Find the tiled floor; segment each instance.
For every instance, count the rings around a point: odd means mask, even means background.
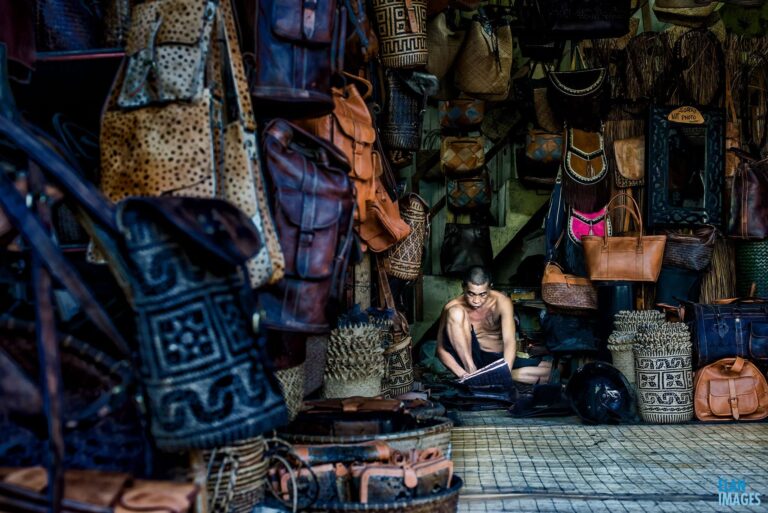
[[[525,421],[511,419],[502,411],[460,415],[452,437],[452,452],[456,473],[465,479],[459,511],[464,512],[669,512],[768,511],[768,424],[713,424],[601,426],[585,426],[572,419]],[[760,506],[735,506],[718,505],[718,477],[745,480],[748,491],[763,494],[764,500]]]

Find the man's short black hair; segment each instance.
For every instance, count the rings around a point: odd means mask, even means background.
[[[476,285],[482,285],[487,283],[489,286],[492,284],[491,277],[490,273],[484,268],[480,266],[473,266],[467,270],[465,274],[463,279],[462,284],[465,288],[469,283]]]

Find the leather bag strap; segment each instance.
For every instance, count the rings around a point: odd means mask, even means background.
[[[738,397],[735,388],[735,382],[734,378],[728,378],[729,390],[729,403],[731,410],[732,415],[735,420],[739,420],[740,415],[738,405]]]
[[[741,373],[745,365],[746,361],[741,357],[736,357],[733,364],[728,369],[729,371],[734,373],[739,374]]]

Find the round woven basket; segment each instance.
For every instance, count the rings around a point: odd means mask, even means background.
[[[303,401],[304,393],[305,362],[297,366],[277,371],[275,373],[285,400],[289,415],[289,420],[293,419],[301,409]]]
[[[641,325],[650,324],[658,325],[665,321],[665,316],[662,312],[655,310],[636,310],[632,311],[626,310],[621,310],[614,315],[614,330],[620,332],[636,332]]]
[[[453,475],[449,489],[431,495],[405,500],[400,500],[383,503],[361,503],[341,502],[322,504],[317,504],[307,511],[318,513],[355,512],[410,513],[455,513],[457,510],[459,491],[463,484],[460,477]]]
[[[633,350],[633,346],[635,339],[635,334],[632,332],[614,332],[609,336],[607,347],[612,356],[612,363],[626,378],[630,384],[635,384],[635,366]]]
[[[292,423],[279,431],[280,437],[291,443],[312,445],[327,444],[339,445],[360,443],[374,440],[387,443],[391,449],[406,453],[412,449],[438,448],[450,459],[452,421],[445,417],[417,418],[406,414],[396,413],[357,414],[336,412],[328,415],[321,414],[301,415]],[[330,434],[332,425],[361,426],[353,435],[353,428],[347,428],[343,434]],[[366,426],[372,425],[375,421],[389,425],[390,430],[382,433],[375,429],[368,430]]]
[[[381,375],[369,376],[356,379],[340,379],[326,375],[324,382],[322,397],[327,399],[336,398],[346,398],[355,396],[368,397],[374,397],[380,395],[382,391],[382,385]]]
[[[411,0],[412,12],[408,12],[407,3],[400,0],[373,0],[373,8],[379,36],[379,57],[381,64],[388,68],[414,68],[426,65],[428,56],[426,27],[427,27],[426,0]],[[411,26],[409,19],[410,15],[414,17],[415,26]]]
[[[398,343],[391,346],[384,351],[385,362],[385,373],[382,383],[382,392],[386,398],[395,397],[411,391],[414,380],[412,356],[412,337],[406,336]]]
[[[635,351],[636,384],[637,389],[641,416],[645,422],[662,423],[678,423],[690,421],[694,417],[693,394],[693,376],[690,350],[677,352],[649,350],[645,351]]]
[[[400,211],[402,219],[411,227],[411,233],[404,239],[396,244],[390,249],[384,262],[386,272],[393,277],[408,281],[413,281],[418,279],[421,273],[422,265],[422,258],[429,229],[428,215],[429,208],[422,198],[415,194],[411,194],[400,200]]]
[[[264,458],[264,441],[262,437],[256,437],[228,446],[202,452],[209,470],[206,485],[209,504],[209,511],[213,513],[247,513],[251,511],[254,504],[263,500],[265,488],[268,463]]]

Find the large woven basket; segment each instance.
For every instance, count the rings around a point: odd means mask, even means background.
[[[412,388],[414,380],[412,353],[412,337],[406,336],[399,342],[387,348],[384,353],[385,361],[385,373],[382,383],[382,392],[385,397],[395,397],[410,392]]]
[[[280,437],[291,443],[315,445],[322,444],[350,444],[366,442],[374,440],[385,442],[394,450],[406,452],[414,448],[419,450],[434,447],[441,449],[450,458],[452,421],[445,417],[417,418],[410,415],[399,413],[335,413],[324,414],[302,414],[293,422],[279,431]],[[377,422],[389,427],[381,431],[370,427]]]
[[[617,368],[626,378],[630,384],[635,384],[635,364],[633,350],[633,346],[635,339],[635,334],[632,332],[614,332],[609,336],[607,347],[611,354],[613,366]]]
[[[381,64],[388,68],[414,68],[426,65],[428,57],[426,27],[427,29],[426,0],[412,0],[408,1],[412,6],[412,12],[408,11],[406,0],[372,0],[379,37],[379,57]],[[414,25],[409,22],[409,15],[413,16]]]
[[[380,513],[453,513],[457,511],[459,491],[463,484],[462,479],[454,474],[451,481],[451,486],[446,490],[428,496],[382,503],[363,503],[342,502],[318,504],[307,510],[316,513],[359,512]]]
[[[736,278],[737,292],[740,297],[744,297],[749,295],[751,284],[755,283],[757,287],[754,295],[761,296],[768,295],[768,240],[762,241],[739,241],[736,245]]]
[[[322,397],[327,399],[336,398],[346,398],[355,396],[368,397],[374,397],[382,394],[382,379],[381,375],[376,375],[353,379],[345,378],[336,378],[325,375]]]
[[[209,503],[208,511],[212,513],[248,513],[253,509],[253,505],[264,498],[268,461],[264,459],[264,441],[261,436],[236,443],[230,446],[204,451],[203,455],[209,470],[206,486]]]
[[[400,200],[400,213],[402,218],[411,228],[411,233],[404,239],[396,244],[390,249],[384,262],[386,272],[393,277],[412,282],[420,277],[422,266],[422,258],[429,231],[429,207],[421,197],[415,194],[409,194],[408,196]]]
[[[665,316],[662,312],[655,310],[623,310],[616,313],[614,319],[614,327],[615,331],[624,332],[636,332],[641,325],[650,324],[660,324],[664,322]]]
[[[289,415],[289,420],[293,419],[301,409],[304,395],[305,362],[297,366],[276,371],[274,376],[277,378],[287,406]]]

